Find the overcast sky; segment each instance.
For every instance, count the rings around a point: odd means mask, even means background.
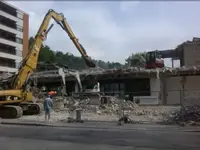
[[[50,8],[58,12],[62,12],[65,16],[73,31],[90,56],[96,59],[101,59],[107,61],[118,61],[123,63],[125,59],[134,52],[154,50],[156,49],[160,50],[174,48],[183,41],[190,40],[195,36],[200,36],[200,22],[199,18],[200,14],[200,2],[142,2],[130,1],[124,2],[120,1],[112,2],[94,2],[90,1],[86,2],[81,1],[79,2],[59,1],[61,2],[53,1],[43,1],[45,2],[37,1],[10,1],[10,3],[29,13],[30,17],[30,27],[29,36],[35,35],[44,16]],[[58,50],[64,52],[69,52],[75,55],[81,56],[80,55],[69,38],[59,25],[55,24],[45,43],[49,45],[54,50]]]

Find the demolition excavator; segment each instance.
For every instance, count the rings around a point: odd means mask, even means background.
[[[18,118],[22,116],[24,114],[38,114],[41,112],[42,108],[40,103],[34,103],[32,98],[32,94],[29,87],[29,79],[33,72],[35,71],[37,64],[41,46],[43,41],[47,39],[47,35],[53,26],[53,24],[48,28],[51,19],[53,18],[57,24],[59,24],[61,27],[68,35],[74,44],[81,54],[82,57],[85,61],[87,66],[90,67],[96,67],[95,63],[92,60],[87,54],[85,50],[76,37],[72,31],[66,19],[62,13],[58,13],[51,9],[50,9],[47,14],[46,14],[40,27],[35,37],[33,42],[29,48],[29,51],[27,55],[22,61],[18,70],[12,79],[7,89],[3,90],[0,91],[0,117],[5,118]]]
[[[164,60],[162,59],[167,58],[171,58],[175,59],[179,58],[180,60],[181,52],[179,49],[169,49],[167,50],[160,50],[150,51],[146,53],[146,59],[145,57],[146,61],[145,68],[148,69],[152,69],[161,68],[165,67]]]

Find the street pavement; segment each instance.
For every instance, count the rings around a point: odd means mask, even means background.
[[[138,129],[136,128],[126,127],[126,125],[122,126],[113,128],[110,126],[107,128],[102,128],[97,123],[96,128],[91,128],[86,125],[81,129],[81,125],[72,127],[53,127],[27,126],[5,125],[0,125],[0,149],[5,150],[62,150],[66,149],[71,150],[189,150],[200,150],[200,132],[183,132],[182,130],[167,128],[168,127],[157,130],[156,131],[156,127],[152,128],[151,126],[145,126],[145,130],[138,125]]]

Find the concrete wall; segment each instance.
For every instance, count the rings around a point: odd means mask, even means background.
[[[184,66],[191,66],[200,65],[200,44],[198,43],[195,43],[191,44],[186,44],[185,43],[183,52],[184,56]]]
[[[181,83],[181,77],[169,77],[171,78],[167,78],[166,83],[166,88],[167,104],[180,104],[180,92],[182,88]]]
[[[150,80],[150,84],[151,96],[159,96],[160,90],[160,79],[155,78],[151,78]]]
[[[184,85],[184,90],[183,92],[182,81],[182,77],[172,77],[168,78],[166,83],[167,97],[167,104],[180,104],[181,97],[184,97],[183,101],[182,101],[184,105],[195,104],[200,104],[200,86],[199,82],[200,80],[200,76],[188,76],[185,78]]]
[[[154,78],[150,78],[150,86],[151,96],[139,96],[140,100],[140,104],[150,105],[154,105],[159,104],[160,96],[160,88],[161,90],[160,85],[160,79]]]

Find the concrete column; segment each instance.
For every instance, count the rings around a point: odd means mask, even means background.
[[[160,103],[158,104],[165,105],[167,104],[167,96],[166,81],[167,77],[163,76],[161,76],[160,79],[161,84],[160,85],[160,90],[161,88],[160,93]]]
[[[182,108],[184,106],[185,98],[185,86],[187,77],[186,76],[182,76],[181,79],[181,92],[180,101]]]
[[[75,85],[75,93],[78,93],[79,92],[79,88],[77,82]]]

